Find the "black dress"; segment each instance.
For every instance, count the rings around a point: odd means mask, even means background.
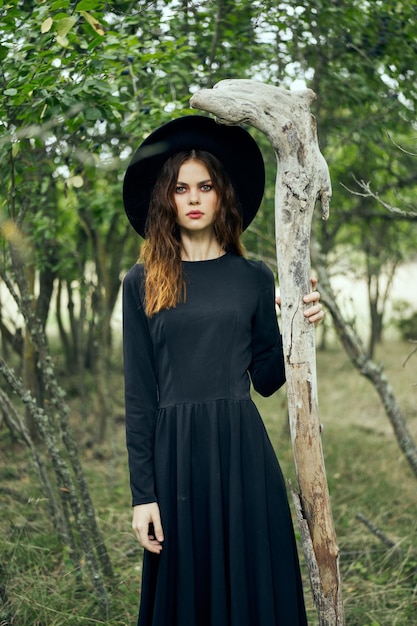
[[[217,260],[183,263],[187,282],[186,303],[147,318],[143,309],[143,267],[135,264],[124,279],[124,350],[127,441],[133,505],[158,501],[165,538],[161,556],[145,551],[138,626],[303,626],[307,624],[295,542],[284,482],[279,465],[261,418],[250,397],[250,380],[261,394],[270,395],[284,383],[282,345],[276,317],[273,275],[264,264],[228,253]]]

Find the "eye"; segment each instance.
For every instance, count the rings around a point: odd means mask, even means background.
[[[185,193],[186,189],[185,187],[181,185],[177,185],[175,189],[175,193],[180,194],[181,194]]]
[[[208,192],[212,190],[213,189],[213,185],[208,183],[201,185],[201,190],[204,192]]]

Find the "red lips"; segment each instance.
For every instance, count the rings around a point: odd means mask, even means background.
[[[191,212],[187,213],[187,217],[189,217],[192,219],[197,219],[201,217],[202,217],[203,213],[200,211],[197,210],[193,211],[189,211]]]

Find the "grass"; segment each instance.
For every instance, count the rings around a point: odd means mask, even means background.
[[[334,517],[341,554],[341,569],[347,626],[413,626],[417,624],[417,517],[416,480],[398,446],[387,418],[371,385],[354,370],[340,348],[333,347],[318,356],[320,418],[324,426],[323,444]],[[120,374],[115,372],[110,384],[115,404],[115,417],[109,425],[111,445],[90,447],[95,416],[82,417],[76,398],[71,400],[73,410],[72,419],[84,467],[100,524],[115,571],[115,579],[111,583],[111,606],[105,616],[85,581],[81,586],[67,555],[55,538],[30,460],[25,450],[11,439],[10,433],[3,427],[0,432],[0,485],[9,487],[11,494],[2,495],[0,525],[0,625],[5,626],[86,626],[97,624],[132,626],[136,619],[141,570],[141,551],[130,530],[130,497],[127,479]],[[415,356],[404,369],[402,364],[410,349],[409,343],[391,342],[382,346],[379,357],[385,360],[385,369],[413,434],[417,439],[417,430]],[[279,457],[285,476],[295,481],[291,445],[285,418],[285,393],[281,391],[270,400],[256,399]],[[361,513],[392,542],[394,547],[389,548],[356,517]],[[306,576],[304,572],[310,626],[318,625]],[[22,503],[16,494],[32,499],[30,504]]]

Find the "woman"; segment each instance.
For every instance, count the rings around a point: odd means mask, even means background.
[[[145,550],[138,626],[303,626],[306,622],[298,559],[284,481],[277,460],[259,414],[250,397],[250,382],[262,395],[270,395],[285,382],[281,337],[277,326],[273,273],[262,263],[244,259],[240,236],[257,212],[264,190],[264,164],[258,147],[249,134],[240,127],[220,126],[207,117],[189,116],[172,121],[151,134],[138,149],[126,173],[124,185],[125,210],[133,226],[144,239],[141,264],[136,264],[125,277],[123,293],[126,424],[135,534]],[[304,302],[312,304],[304,313],[310,322],[319,321],[323,315],[317,291],[304,297]]]

